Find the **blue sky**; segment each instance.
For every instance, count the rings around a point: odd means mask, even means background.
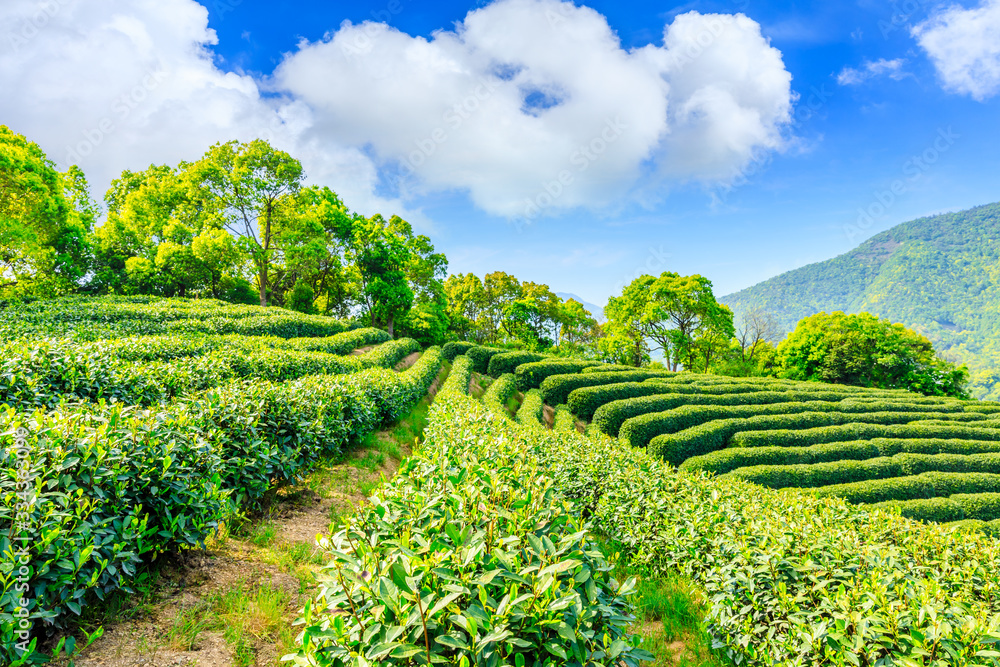
[[[99,193],[120,169],[195,158],[214,141],[263,133],[302,159],[312,180],[332,186],[358,211],[403,214],[447,252],[453,272],[503,270],[601,304],[637,273],[669,270],[707,275],[723,295],[800,265],[834,256],[900,221],[999,200],[996,176],[1000,166],[1000,1],[940,5],[932,1],[835,3],[691,2],[683,4],[599,1],[576,6],[549,0],[426,3],[409,0],[272,4],[257,0],[165,0],[159,3],[61,0],[52,16],[39,21],[36,2],[14,0],[0,10],[0,87],[23,93],[0,100],[0,121],[38,141],[58,163],[80,161]],[[443,111],[481,93],[467,119]],[[572,149],[590,144],[607,150],[588,157]],[[115,122],[112,131],[97,132],[105,116]],[[544,188],[560,190],[550,206]],[[663,42],[672,25],[673,50]],[[543,203],[534,214],[525,201]]]

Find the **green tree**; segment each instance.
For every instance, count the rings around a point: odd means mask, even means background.
[[[664,272],[658,277],[647,275],[641,276],[625,287],[621,296],[612,299],[606,312],[609,322],[608,332],[615,342],[605,343],[613,349],[626,349],[630,344],[634,351],[631,357],[634,362],[642,358],[641,338],[655,343],[655,347],[650,346],[650,351],[662,350],[672,370],[677,370],[681,365],[688,370],[703,370],[720,349],[724,349],[734,334],[732,311],[715,300],[711,281],[699,275],[684,276],[671,272]]]
[[[965,387],[970,377],[965,366],[959,367],[937,356],[931,343],[927,338],[901,325],[864,313],[850,316],[838,311],[829,314],[822,312],[801,320],[794,331],[778,345],[776,359],[780,376],[791,379],[819,381],[868,387],[907,389],[928,395],[967,397]]]
[[[89,248],[86,240],[93,224],[94,213],[83,173],[75,166],[61,176],[38,145],[15,133],[6,126],[0,125],[0,293],[49,296],[77,289],[80,281],[89,268]]]
[[[294,197],[299,191],[303,177],[302,165],[287,153],[274,149],[265,141],[258,139],[245,144],[234,141],[216,144],[197,162],[191,165],[182,165],[197,185],[221,204],[220,210],[226,227],[238,238],[255,266],[261,306],[268,306],[268,276],[278,248],[275,223],[283,206],[294,206]]]
[[[393,336],[396,321],[405,315],[413,305],[414,294],[408,282],[406,270],[411,257],[405,240],[391,232],[382,216],[378,215],[369,218],[359,218],[354,221],[351,245],[351,257],[357,268],[360,284],[360,294],[362,305],[370,320],[372,326],[384,325],[389,333]]]

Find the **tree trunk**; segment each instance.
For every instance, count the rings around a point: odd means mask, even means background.
[[[260,303],[261,307],[267,307],[267,295],[266,291],[267,275],[267,264],[263,263],[260,267],[260,272],[258,277],[259,283],[259,289]]]
[[[394,315],[390,313],[388,317],[387,328],[388,333],[390,337],[394,337]]]

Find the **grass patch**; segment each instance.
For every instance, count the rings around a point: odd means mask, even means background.
[[[295,633],[288,623],[287,616],[294,601],[291,596],[280,589],[267,585],[247,587],[243,581],[236,589],[209,595],[192,608],[181,611],[175,618],[167,633],[167,645],[174,650],[190,651],[198,648],[200,638],[203,632],[221,632],[233,654],[233,664],[239,667],[249,667],[255,664],[259,647],[265,645],[276,645],[279,656],[289,652],[294,643]]]
[[[654,577],[623,562],[614,543],[601,540],[601,548],[614,566],[614,576],[621,581],[634,576],[637,581],[637,593],[633,599],[637,619],[632,630],[642,637],[642,647],[654,655],[656,660],[648,664],[652,667],[731,667],[734,663],[719,651],[712,649],[712,639],[704,628],[705,602],[698,588],[680,574],[672,574],[665,577]]]

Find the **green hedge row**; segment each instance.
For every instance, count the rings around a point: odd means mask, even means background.
[[[0,497],[0,616],[13,619],[21,600],[11,568],[12,546],[23,536],[30,547],[23,563],[30,573],[27,620],[63,626],[66,614],[78,614],[90,595],[101,597],[127,586],[139,560],[180,546],[201,544],[234,507],[253,507],[281,485],[297,479],[319,458],[336,454],[347,443],[404,414],[427,390],[442,366],[440,350],[433,348],[403,374],[381,369],[343,376],[313,376],[282,384],[246,380],[185,397],[159,411],[103,404],[84,411],[18,413],[10,408],[0,409]],[[22,460],[36,500],[24,509],[15,502]],[[11,659],[11,625],[5,623],[0,633],[5,658]],[[18,448],[15,435],[24,435],[25,450]]]
[[[539,388],[545,380],[551,376],[565,374],[576,374],[593,366],[596,362],[575,360],[546,360],[523,364],[515,370],[518,386],[523,391],[534,388]]]
[[[977,421],[970,423],[960,423],[953,421],[931,421],[920,420],[905,424],[848,423],[840,425],[807,429],[741,433],[733,437],[732,446],[751,448],[772,446],[793,447],[803,447],[826,443],[865,440],[876,438],[904,438],[908,439],[931,438],[995,441],[1000,440],[1000,427],[991,421]]]
[[[561,499],[545,468],[527,451],[524,434],[542,435],[543,431],[513,426],[463,395],[442,391],[431,409],[431,421],[423,446],[341,531],[323,542],[332,575],[322,583],[316,603],[306,606],[295,663],[320,667],[355,665],[409,666],[423,664],[474,666],[610,665],[636,667],[653,656],[637,648],[638,639],[629,635],[631,580],[619,586],[588,528],[572,505]]]
[[[493,381],[482,396],[482,403],[490,410],[496,413],[507,417],[511,416],[507,406],[509,400],[517,394],[517,386],[515,378],[513,374],[506,374]]]
[[[458,356],[467,354],[468,350],[476,346],[475,343],[464,341],[452,341],[445,344],[442,351],[445,359],[450,362]]]
[[[623,372],[584,373],[574,372],[567,374],[552,374],[544,378],[540,385],[545,402],[550,405],[555,405],[566,403],[571,392],[579,388],[612,384],[626,382],[636,382],[663,374],[659,371],[629,371]]]
[[[896,500],[948,497],[957,494],[1000,493],[1000,474],[982,473],[928,472],[908,477],[873,480],[828,486],[809,490],[815,495],[822,497],[836,496],[854,504],[872,504]]]
[[[516,414],[516,421],[523,425],[541,428],[544,426],[543,421],[543,404],[540,391],[536,389],[532,389],[525,393],[522,403]]]
[[[961,412],[961,406],[956,400],[955,405],[933,405],[878,401],[856,401],[851,398],[839,400],[837,395],[829,392],[819,392],[812,394],[801,392],[781,392],[761,391],[757,392],[732,394],[674,394],[664,393],[645,397],[614,400],[604,404],[593,413],[593,423],[601,432],[613,437],[617,436],[622,425],[628,419],[649,413],[661,412],[688,405],[720,406],[719,410],[706,410],[702,422],[715,419],[755,416],[762,414],[778,414],[808,411],[833,411],[856,412],[887,411],[926,412]],[[697,425],[699,421],[685,421],[684,428]],[[573,392],[569,403],[573,405]]]
[[[653,413],[629,419],[622,427],[619,437],[636,447],[650,446],[651,452],[674,465],[679,465],[688,458],[705,454],[731,446],[735,447],[748,446],[745,441],[736,437],[739,433],[754,432],[758,436],[771,436],[756,439],[760,446],[772,446],[798,444],[789,442],[783,435],[798,430],[807,430],[822,426],[866,424],[885,425],[910,423],[929,413],[899,412],[819,412],[811,411],[792,414],[764,415],[754,417],[722,419],[705,423],[679,431],[667,432],[684,419],[675,419],[671,413],[698,410],[701,406],[692,406],[665,413]],[[956,419],[973,416],[956,412],[952,417]]]
[[[863,460],[849,460],[801,465],[760,465],[740,468],[730,472],[728,476],[771,488],[812,488],[866,481],[915,476],[927,472],[971,472],[1000,474],[1000,452],[974,454],[929,454],[903,453],[888,457],[880,457]]]
[[[980,532],[995,538],[1000,537],[1000,493],[984,493],[982,494],[958,494],[945,498],[918,499],[905,501],[889,501],[872,505],[872,507],[900,514],[910,519],[924,522],[945,524],[951,527]]]
[[[761,466],[790,466],[865,460],[904,454],[920,454],[924,455],[947,454],[965,455],[996,452],[1000,453],[1000,441],[985,441],[933,438],[876,438],[869,440],[834,442],[803,447],[733,447],[688,459],[679,466],[682,471],[692,472],[703,471],[722,475],[741,468]]]
[[[240,378],[264,379],[279,382],[313,374],[346,374],[370,368],[391,367],[410,354],[420,350],[419,344],[410,338],[386,342],[361,356],[341,356],[320,352],[273,348],[264,343],[258,345],[224,346],[201,355],[146,362],[122,363],[101,348],[78,346],[69,341],[44,340],[20,352],[11,352],[0,358],[0,402],[24,409],[55,406],[64,401],[94,401],[105,399],[136,405],[149,405],[191,392],[203,390]]]
[[[507,373],[514,373],[516,368],[522,364],[541,361],[545,359],[545,355],[524,351],[510,351],[497,354],[490,358],[487,370],[487,374],[492,377],[497,378]]]
[[[442,387],[441,391],[449,391],[467,394],[472,373],[471,360],[466,356],[462,355],[454,358],[450,372]],[[443,351],[441,356],[444,357]]]
[[[71,296],[0,309],[0,340],[10,340],[65,336],[77,340],[94,340],[119,336],[162,334],[236,334],[250,336],[278,336],[284,338],[330,336],[357,328],[357,323],[318,315],[307,315],[276,307],[236,305],[210,299],[189,299],[154,297],[105,297]]]
[[[486,374],[488,369],[489,363],[492,357],[507,351],[503,349],[483,346],[473,346],[464,353],[472,360],[474,373]]]
[[[452,412],[432,417],[431,430],[453,433],[455,444],[470,442],[496,447],[520,447],[512,459],[538,457],[542,470],[602,534],[613,536],[623,557],[652,576],[690,576],[705,593],[707,631],[735,664],[780,665],[1000,665],[992,650],[996,641],[996,592],[1000,586],[1000,542],[986,536],[937,525],[922,524],[834,498],[820,498],[792,491],[776,491],[730,479],[676,474],[645,451],[630,448],[613,439],[562,432],[537,432],[478,413],[472,401],[464,401]]]
[[[561,432],[577,432],[576,425],[577,421],[576,417],[570,409],[565,405],[560,405],[555,408],[554,422],[553,425],[553,430]]]
[[[585,373],[606,372],[621,372],[626,371],[630,372],[634,371],[641,370],[641,367],[636,367],[627,365],[615,364],[609,364],[602,363],[589,366],[579,372]]]

